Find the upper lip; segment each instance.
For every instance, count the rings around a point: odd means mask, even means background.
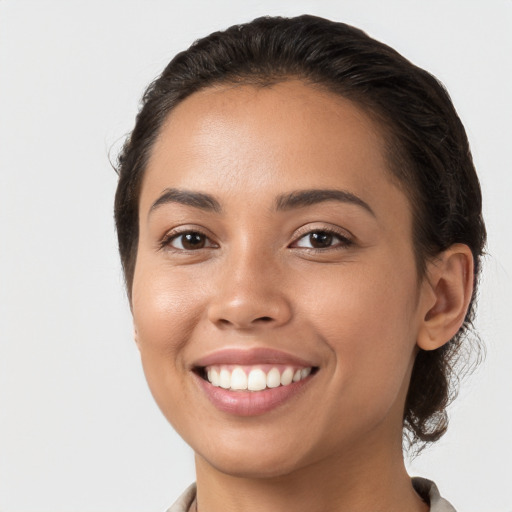
[[[311,362],[291,354],[270,348],[256,348],[246,349],[233,348],[229,349],[222,349],[201,357],[191,365],[195,368],[206,367],[214,365],[246,365],[269,364],[277,364],[304,367],[315,367],[316,365]]]

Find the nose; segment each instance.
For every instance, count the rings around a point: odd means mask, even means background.
[[[279,327],[289,322],[292,316],[292,308],[286,290],[286,285],[278,265],[272,262],[271,258],[256,254],[238,254],[233,256],[229,262],[225,261],[223,270],[215,280],[216,288],[208,309],[208,319],[219,328],[226,329],[249,330]]]

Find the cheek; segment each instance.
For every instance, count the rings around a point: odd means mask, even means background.
[[[170,273],[168,269],[150,268],[140,263],[135,272],[132,295],[132,306],[134,322],[137,333],[137,341],[144,373],[150,390],[156,402],[164,415],[176,429],[180,431],[180,425],[185,422],[188,414],[193,413],[187,406],[191,399],[189,389],[182,385],[188,371],[184,358],[187,344],[200,315],[202,298],[201,289],[197,284],[189,279],[178,278],[175,273]]]
[[[193,330],[198,322],[203,310],[201,306],[203,300],[202,291],[195,280],[181,278],[167,269],[156,266],[151,267],[140,264],[136,269],[133,286],[132,301],[133,318],[137,334],[138,346],[145,375],[152,394],[166,416],[170,405],[174,408],[178,402],[185,398],[183,390],[177,385],[188,371],[185,361],[186,348]]]
[[[415,273],[397,265],[377,265],[371,263],[365,264],[340,266],[336,268],[329,268],[321,275],[312,273],[309,281],[302,280],[302,290],[295,292],[302,298],[299,307],[304,307],[310,310],[319,318],[326,329],[331,329],[333,335],[337,330],[356,329],[363,333],[374,329],[384,332],[404,328],[414,315],[415,306],[417,299],[417,286]]]
[[[310,306],[304,313],[334,354],[336,362],[335,375],[346,384],[346,390],[357,387],[360,394],[381,393],[387,388],[393,393],[401,386],[413,358],[416,341],[416,325],[415,306],[417,298],[416,270],[399,272],[394,265],[362,265],[357,268],[341,267],[337,273],[331,271],[330,279],[323,280],[322,289],[310,287],[306,303]]]
[[[148,350],[168,353],[178,349],[186,342],[191,329],[201,312],[199,306],[203,301],[201,290],[196,279],[181,279],[174,273],[156,268],[146,271],[142,264],[136,270],[134,278],[132,298],[132,306],[134,321],[138,334],[140,351]]]

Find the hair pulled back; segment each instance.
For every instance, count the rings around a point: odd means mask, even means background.
[[[435,351],[419,351],[416,357],[402,421],[407,439],[419,448],[440,438],[447,429],[446,407],[456,394],[459,373],[468,362],[477,281],[486,235],[481,212],[481,193],[464,128],[444,87],[429,73],[415,66],[391,48],[371,38],[358,28],[316,17],[304,15],[296,18],[265,17],[215,33],[197,41],[188,49],[178,54],[145,92],[134,129],[124,144],[118,160],[119,181],[115,201],[115,215],[121,260],[130,297],[138,246],[138,205],[143,175],[153,145],[164,121],[175,106],[196,91],[218,84],[250,84],[263,87],[291,79],[299,79],[352,100],[379,124],[387,147],[390,172],[409,197],[413,210],[413,236],[419,277],[423,276],[427,261],[455,243],[468,244],[474,257],[475,289],[463,325],[453,339]]]

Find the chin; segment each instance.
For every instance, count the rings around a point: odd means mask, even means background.
[[[276,462],[275,458],[258,457],[258,459],[249,459],[243,455],[235,455],[209,459],[202,457],[208,465],[225,474],[236,478],[255,479],[266,479],[282,477],[292,473],[301,467],[299,464],[293,462],[280,460]]]
[[[240,478],[274,478],[287,475],[306,465],[307,454],[299,452],[297,448],[282,445],[277,447],[271,442],[262,447],[262,443],[246,441],[242,446],[238,446],[234,443],[215,446],[210,445],[205,451],[195,450],[196,455],[208,465],[225,474]]]

